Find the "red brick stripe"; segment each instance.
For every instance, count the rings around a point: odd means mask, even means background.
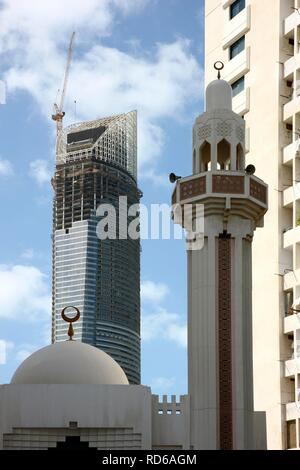
[[[233,430],[232,407],[232,361],[231,338],[231,238],[220,237],[218,245],[218,310],[219,316],[218,320],[219,330],[219,426],[220,450],[233,450]]]

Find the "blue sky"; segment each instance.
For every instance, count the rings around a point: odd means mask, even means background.
[[[172,170],[181,175],[191,174],[191,138],[194,119],[203,110],[203,0],[76,0],[25,0],[0,0],[0,79],[5,80],[7,88],[6,104],[0,107],[0,192],[1,202],[0,313],[0,351],[5,345],[6,357],[0,352],[0,383],[8,382],[17,365],[31,352],[50,342],[50,329],[52,190],[50,182],[55,156],[55,128],[50,118],[54,101],[63,76],[67,45],[72,31],[77,30],[75,49],[65,107],[67,124],[77,121],[96,118],[137,109],[139,122],[139,185],[144,195],[142,203],[169,203],[172,189],[167,176]],[[186,393],[186,350],[185,337],[187,308],[186,289],[186,255],[183,241],[149,240],[143,242],[142,263],[142,307],[144,339],[142,345],[142,383],[151,385],[156,394]],[[74,99],[78,103],[75,116]]]

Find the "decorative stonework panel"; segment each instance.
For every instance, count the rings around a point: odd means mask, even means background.
[[[180,199],[181,201],[187,199],[192,198],[199,195],[205,194],[206,190],[206,176],[203,176],[180,184]]]
[[[239,141],[243,143],[245,139],[245,129],[242,127],[237,127],[236,130],[236,136]]]
[[[214,193],[237,194],[243,194],[245,190],[244,187],[244,176],[233,176],[217,175],[213,175],[212,189]]]
[[[232,405],[232,348],[231,344],[232,340],[231,335],[231,238],[220,237],[218,241],[218,316],[219,372],[219,428],[220,450],[233,450],[233,428]]]
[[[205,124],[207,125],[202,125],[198,130],[198,136],[200,140],[204,140],[210,138],[212,133],[212,130],[211,125],[209,125]]]
[[[222,121],[217,124],[217,132],[218,136],[222,137],[226,137],[231,136],[232,132],[232,124]]]
[[[251,178],[250,181],[250,196],[254,197],[256,199],[265,204],[267,203],[267,188],[263,185]]]

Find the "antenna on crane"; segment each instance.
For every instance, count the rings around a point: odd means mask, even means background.
[[[63,111],[65,98],[69,75],[72,58],[75,35],[74,31],[71,36],[68,52],[66,69],[65,71],[64,82],[59,105],[56,102],[54,105],[54,111],[52,117],[53,120],[56,121],[57,129],[57,135],[59,135],[63,127],[63,119],[65,115],[65,112]]]

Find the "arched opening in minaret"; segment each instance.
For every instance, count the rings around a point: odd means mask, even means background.
[[[218,167],[218,169],[220,164],[220,170],[230,170],[230,159],[231,147],[227,140],[223,139],[224,140],[220,141],[217,147],[217,155]]]
[[[200,159],[199,157],[200,163],[200,172],[205,172],[209,170],[209,168],[211,161],[211,144],[206,141],[205,141],[200,148]]]
[[[238,144],[237,147],[237,170],[243,170],[245,165],[244,162],[244,150],[241,144]]]
[[[193,173],[195,174],[197,172],[196,163],[196,151],[194,148],[193,155]]]

